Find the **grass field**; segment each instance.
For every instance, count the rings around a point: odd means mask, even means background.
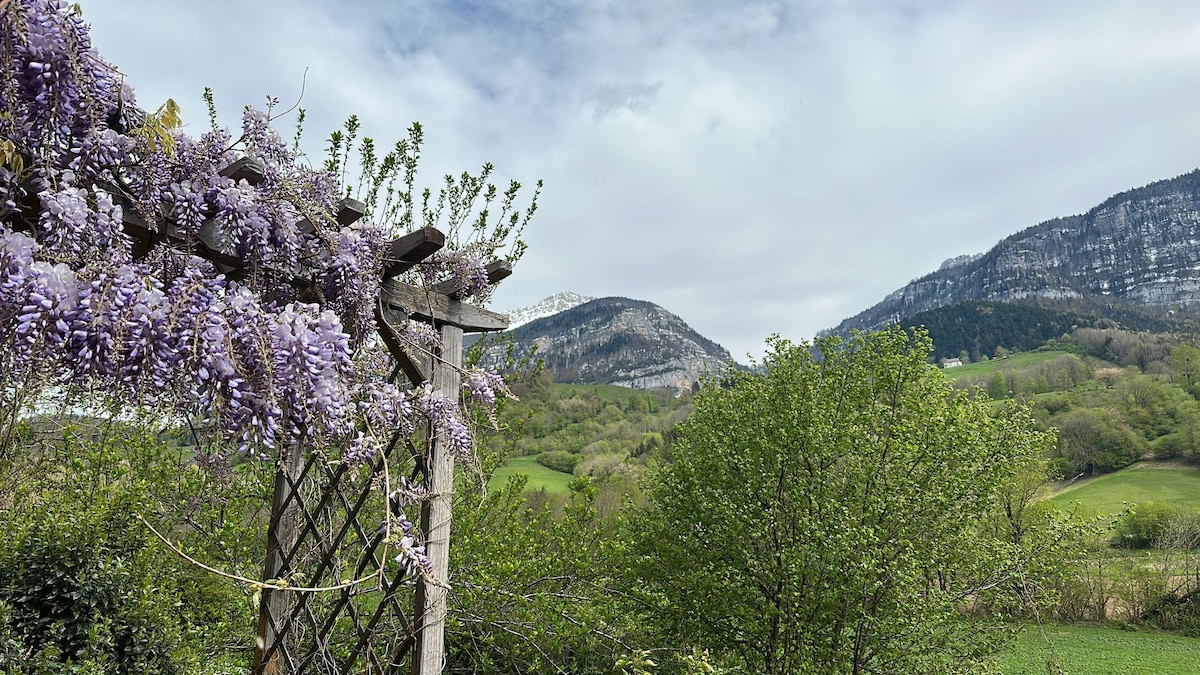
[[[536,462],[533,457],[516,457],[509,459],[497,469],[489,482],[489,486],[502,486],[512,474],[520,473],[528,475],[527,490],[539,490],[544,487],[548,493],[558,493],[565,494],[569,491],[568,484],[574,477],[569,474],[552,470]]]
[[[1052,495],[1051,499],[1064,508],[1070,508],[1075,501],[1085,508],[1101,514],[1114,514],[1123,510],[1125,503],[1141,503],[1152,501],[1190,508],[1200,508],[1200,469],[1176,462],[1140,462],[1124,470],[1090,479],[1079,481]],[[1196,673],[1200,673],[1200,664],[1198,664]]]
[[[1189,638],[1166,633],[1125,631],[1111,628],[1054,625],[1045,627],[1044,631],[1032,626],[1025,629],[1013,644],[1000,655],[1000,672],[1004,675],[1047,675],[1047,661],[1054,657],[1067,675],[1194,675],[1200,672],[1200,638]]]
[[[1024,352],[1001,358],[997,358],[968,364],[952,368],[945,371],[947,376],[956,379],[967,377],[986,377],[998,370],[1013,370],[1027,368],[1069,353],[1064,351],[1047,351],[1043,352]]]

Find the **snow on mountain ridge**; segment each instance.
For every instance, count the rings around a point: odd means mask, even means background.
[[[548,297],[533,305],[506,312],[510,319],[509,330],[513,329],[540,318],[551,316],[591,301],[596,298],[582,295],[567,291],[563,291]]]

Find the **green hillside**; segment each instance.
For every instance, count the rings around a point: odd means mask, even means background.
[[[1008,356],[970,363],[957,367],[946,369],[946,375],[957,381],[968,378],[984,378],[1000,370],[1016,370],[1032,367],[1047,362],[1064,355],[1074,355],[1069,352],[1060,350],[1034,351],[1017,353]]]
[[[489,489],[495,489],[501,487],[515,474],[523,474],[529,477],[525,489],[536,491],[544,489],[547,493],[556,494],[566,494],[568,490],[568,484],[574,478],[571,474],[553,470],[541,465],[532,457],[515,457],[508,460],[496,470],[489,481]]]
[[[1121,512],[1126,504],[1138,504],[1150,501],[1188,508],[1200,508],[1200,468],[1175,462],[1140,462],[1123,470],[1089,479],[1082,479],[1053,493],[1052,500],[1066,510],[1077,504],[1087,510],[1102,514],[1115,514]]]

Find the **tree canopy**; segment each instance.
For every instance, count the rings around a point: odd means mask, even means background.
[[[963,615],[969,603],[1020,573],[1018,547],[987,534],[981,525],[994,510],[1002,487],[1053,444],[1053,434],[1036,431],[1027,410],[1014,406],[998,417],[990,417],[984,402],[953,390],[937,368],[925,362],[931,347],[927,335],[895,329],[853,337],[846,345],[834,337],[818,340],[816,355],[809,344],[773,339],[761,373],[734,373],[708,384],[696,398],[696,412],[680,427],[670,463],[655,476],[648,490],[654,507],[642,524],[643,575],[665,621],[679,641],[739,654],[749,672],[791,673],[965,672],[1003,641],[1004,633]]]

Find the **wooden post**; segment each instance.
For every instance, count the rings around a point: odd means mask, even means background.
[[[420,528],[425,538],[426,554],[432,563],[434,579],[447,583],[451,526],[451,501],[454,479],[454,454],[448,449],[444,438],[440,434],[431,440],[428,456],[428,488],[431,498],[422,505]],[[413,675],[441,675],[445,664],[444,629],[446,613],[446,589],[419,578],[417,582],[415,603],[417,632],[413,658]],[[463,342],[463,330],[458,326],[443,324],[440,329],[442,343],[441,358],[433,368],[433,383],[439,392],[457,401],[460,395]]]
[[[295,546],[300,530],[299,495],[294,499],[290,499],[300,479],[304,463],[303,442],[295,444],[278,464],[273,488],[270,523],[268,532],[267,553],[263,575],[264,580],[281,579],[290,573],[290,563],[285,565],[285,557]],[[277,628],[282,626],[289,609],[289,593],[263,588],[260,600],[253,673],[257,675],[284,675],[285,671],[282,662],[282,651],[277,643],[283,637],[278,634]]]

